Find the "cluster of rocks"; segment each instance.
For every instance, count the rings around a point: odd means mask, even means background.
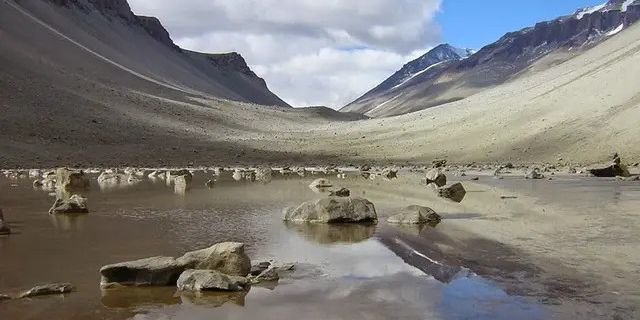
[[[463,185],[460,182],[447,184],[447,178],[440,168],[432,168],[426,172],[425,178],[423,179],[423,183],[431,187],[436,193],[440,197],[448,199],[457,202],[462,202],[466,195],[466,191]],[[443,165],[447,162],[440,161],[434,164],[437,165]]]
[[[189,252],[178,258],[170,257],[154,257],[133,261],[107,265],[100,269],[101,279],[101,287],[106,288],[121,286],[175,286],[182,291],[240,291],[247,290],[251,284],[279,280],[279,271],[284,271],[268,263],[262,263],[252,266],[249,258],[244,249],[244,243],[226,242],[217,244],[205,249]],[[287,267],[288,271],[293,267]]]

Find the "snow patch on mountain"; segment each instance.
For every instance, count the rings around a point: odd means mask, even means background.
[[[451,61],[449,60],[446,60],[439,62],[429,66],[423,70],[422,70],[411,75],[396,86],[392,87],[392,90],[396,89],[402,86],[416,77],[440,65],[446,62]]]

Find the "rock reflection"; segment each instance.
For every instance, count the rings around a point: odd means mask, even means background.
[[[371,238],[375,233],[376,229],[376,225],[372,224],[333,224],[295,223],[285,222],[286,227],[290,230],[300,234],[309,240],[315,242],[322,244],[353,243],[362,242]]]
[[[55,229],[64,231],[77,230],[83,230],[84,226],[85,219],[88,218],[86,215],[78,215],[56,214],[50,214],[49,218],[53,225]]]
[[[108,308],[134,308],[143,306],[158,305],[170,305],[179,304],[181,301],[180,297],[176,294],[176,289],[173,287],[123,287],[121,288],[103,289],[101,301],[104,306]]]
[[[180,295],[182,303],[189,303],[195,305],[208,307],[215,308],[220,307],[227,303],[231,303],[240,306],[245,306],[245,301],[248,291],[241,291],[239,292],[207,292],[191,293],[185,292]]]

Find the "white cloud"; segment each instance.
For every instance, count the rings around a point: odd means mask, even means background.
[[[442,0],[192,0],[176,1],[170,0],[129,0],[134,13],[159,17],[178,45],[189,49],[207,52],[221,52],[236,51],[242,54],[256,73],[265,78],[270,89],[294,106],[317,105],[340,107],[356,98],[394,72],[405,63],[440,42],[440,31],[433,18],[438,11]]]

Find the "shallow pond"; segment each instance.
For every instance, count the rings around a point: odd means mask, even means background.
[[[582,302],[575,305],[571,291],[590,284],[580,279],[567,285],[567,293],[552,291],[537,277],[544,271],[530,263],[530,256],[497,241],[466,236],[457,232],[456,225],[467,220],[483,219],[484,212],[471,211],[455,204],[442,206],[444,221],[437,228],[395,227],[383,222],[394,210],[414,203],[413,199],[424,197],[428,200],[431,192],[418,184],[419,178],[413,176],[396,180],[368,179],[355,175],[342,179],[328,177],[338,185],[350,188],[353,195],[366,197],[374,203],[382,221],[375,226],[286,224],[282,221],[284,208],[326,195],[314,192],[307,185],[320,175],[303,177],[275,175],[269,183],[235,181],[228,172],[218,177],[214,189],[205,188],[204,182],[212,177],[210,173],[197,172],[192,190],[181,196],[162,180],[152,181],[144,178],[142,183],[121,188],[100,188],[95,179],[88,195],[90,214],[76,217],[47,215],[53,199],[47,192],[33,189],[29,179],[10,180],[0,177],[0,205],[14,234],[0,238],[0,292],[15,293],[37,284],[52,282],[72,282],[78,290],[70,294],[0,302],[0,319],[355,319],[540,319],[559,318],[587,310]],[[253,286],[247,293],[190,295],[176,292],[174,288],[133,288],[100,290],[98,269],[105,264],[161,255],[176,256],[223,241],[245,242],[252,261],[272,260],[296,264],[296,271],[271,286]],[[469,198],[479,197],[470,189]],[[632,314],[633,310],[625,310],[621,314]]]

